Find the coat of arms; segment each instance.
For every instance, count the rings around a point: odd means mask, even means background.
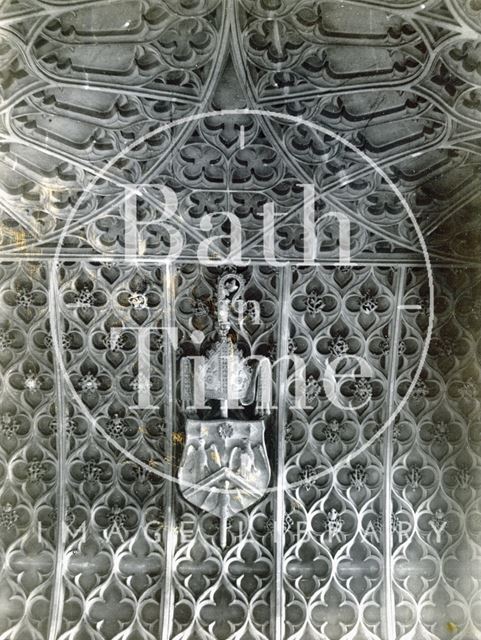
[[[264,358],[246,357],[239,348],[229,319],[242,300],[244,282],[241,275],[229,273],[220,278],[218,285],[218,315],[217,340],[204,357],[184,358],[181,364],[183,403],[187,414],[185,447],[179,470],[180,490],[187,500],[198,507],[220,518],[221,546],[226,546],[226,527],[228,518],[252,505],[263,496],[270,480],[270,469],[264,439],[264,416],[269,412],[271,387],[269,362]]]

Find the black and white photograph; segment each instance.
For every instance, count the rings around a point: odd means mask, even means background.
[[[481,0],[0,0],[0,640],[481,640]]]

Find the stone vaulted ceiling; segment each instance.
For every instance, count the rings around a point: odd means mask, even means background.
[[[0,529],[2,572],[0,579],[0,640],[340,640],[474,640],[481,637],[481,381],[480,174],[481,104],[481,2],[477,0],[331,0],[194,0],[47,2],[30,0],[0,4],[0,446]],[[269,490],[259,500],[230,519],[226,545],[221,544],[218,519],[185,499],[176,482],[188,425],[181,401],[181,358],[207,352],[215,339],[218,282],[225,272],[241,274],[253,313],[234,327],[242,350],[272,360],[285,358],[272,379],[275,407],[266,420],[266,442],[271,475]],[[226,211],[239,223],[246,266],[199,265],[196,252],[199,242],[229,232]],[[375,374],[348,381],[342,391],[351,409],[332,406],[321,379],[327,363],[347,355],[365,358]],[[302,210],[305,184],[314,184],[317,242],[313,265],[303,265]],[[126,194],[136,188],[136,214],[142,225],[142,253],[129,261]],[[273,243],[278,264],[265,264],[262,209],[272,201],[278,214]],[[287,355],[303,358],[309,407],[293,406],[294,373]],[[335,210],[349,219],[352,265],[339,262],[339,224],[326,214]],[[150,327],[151,379],[142,382],[137,358],[141,327]],[[177,207],[167,226],[157,207],[165,185],[176,195]],[[429,275],[419,236],[425,239],[434,274],[433,315],[430,311]],[[165,339],[164,320],[178,328],[178,346]],[[174,262],[168,258],[174,230],[182,248]],[[148,386],[152,406],[138,409],[142,385]],[[220,259],[230,251],[225,237],[214,245]],[[396,420],[383,432],[382,425],[403,402]]]
[[[475,2],[428,3],[324,2],[206,2],[89,2],[77,4],[7,3],[2,7],[1,202],[4,252],[50,255],[71,210],[85,190],[90,188],[72,219],[64,242],[73,253],[121,252],[122,236],[119,208],[125,184],[168,181],[181,200],[179,223],[188,246],[199,227],[201,213],[223,206],[218,190],[243,188],[232,205],[247,234],[253,235],[260,222],[254,213],[262,191],[284,206],[295,206],[300,195],[295,186],[301,180],[315,181],[324,206],[337,206],[353,219],[353,250],[384,257],[394,252],[416,259],[412,223],[401,206],[362,159],[320,134],[314,141],[312,131],[266,117],[243,116],[191,122],[157,133],[158,126],[188,115],[226,108],[257,108],[301,117],[339,133],[384,169],[413,207],[434,259],[467,262],[477,260],[476,201],[478,192],[479,86],[479,8]],[[285,225],[284,247],[295,256],[292,227]],[[236,146],[240,126],[244,126],[249,149],[241,150]],[[191,193],[202,188],[202,196]]]

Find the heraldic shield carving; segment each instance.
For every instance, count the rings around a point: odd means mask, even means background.
[[[242,297],[245,287],[242,275],[229,273],[221,277],[218,284],[217,315],[218,319],[217,338],[205,356],[185,357],[181,363],[181,377],[184,408],[186,412],[186,436],[184,452],[179,469],[179,483],[181,492],[188,501],[220,519],[221,546],[226,547],[227,525],[228,518],[252,505],[264,495],[270,481],[270,468],[264,439],[265,417],[270,412],[271,380],[270,362],[265,358],[245,356],[237,345],[237,334],[232,330],[231,317],[236,311],[241,314],[245,304]]]

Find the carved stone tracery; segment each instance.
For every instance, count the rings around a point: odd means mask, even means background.
[[[244,640],[351,638],[419,640],[476,638],[481,633],[479,371],[479,189],[480,57],[481,5],[477,0],[377,1],[215,0],[52,4],[9,1],[0,10],[0,111],[1,264],[0,531],[2,554],[0,634],[13,640],[50,640],[189,638]],[[273,410],[265,419],[270,485],[257,502],[227,516],[224,533],[215,514],[196,508],[173,483],[189,444],[180,390],[181,358],[206,355],[217,339],[216,291],[226,269],[196,264],[196,248],[203,239],[228,233],[226,217],[213,216],[209,231],[202,226],[203,215],[229,211],[240,221],[249,266],[238,268],[248,306],[230,317],[240,353],[276,361],[291,353],[306,362],[306,409],[293,406],[295,379],[292,359],[273,371]],[[160,126],[190,115],[243,107],[297,116],[340,134],[385,170],[415,212],[433,261],[436,288],[434,334],[420,379],[394,425],[376,437],[390,409],[407,394],[427,334],[429,294],[421,250],[411,221],[385,181],[347,147],[285,119],[244,113],[227,118],[219,114],[159,131]],[[376,375],[346,381],[340,389],[348,410],[331,404],[322,380],[326,363],[351,356],[364,356]],[[145,260],[125,262],[125,185],[145,183],[137,202]],[[304,183],[315,184],[319,266],[303,266],[302,208]],[[155,259],[168,253],[171,236],[157,212],[163,184],[173,190],[179,203],[175,226],[184,247],[175,265],[166,265]],[[262,207],[272,201],[281,219],[275,230],[276,256],[288,265],[266,265],[262,259]],[[338,265],[338,224],[322,217],[334,209],[349,216],[353,266]],[[67,235],[61,239],[56,325],[52,326],[51,260],[68,221]],[[138,350],[141,328],[149,328],[150,380],[139,371]],[[231,439],[238,423],[222,415],[214,425],[219,441]],[[180,340],[175,350],[163,331],[165,312],[175,318]],[[55,330],[62,349],[64,373],[55,357]],[[139,411],[140,398],[147,393],[153,406]],[[222,240],[214,247],[221,255],[230,249]]]

